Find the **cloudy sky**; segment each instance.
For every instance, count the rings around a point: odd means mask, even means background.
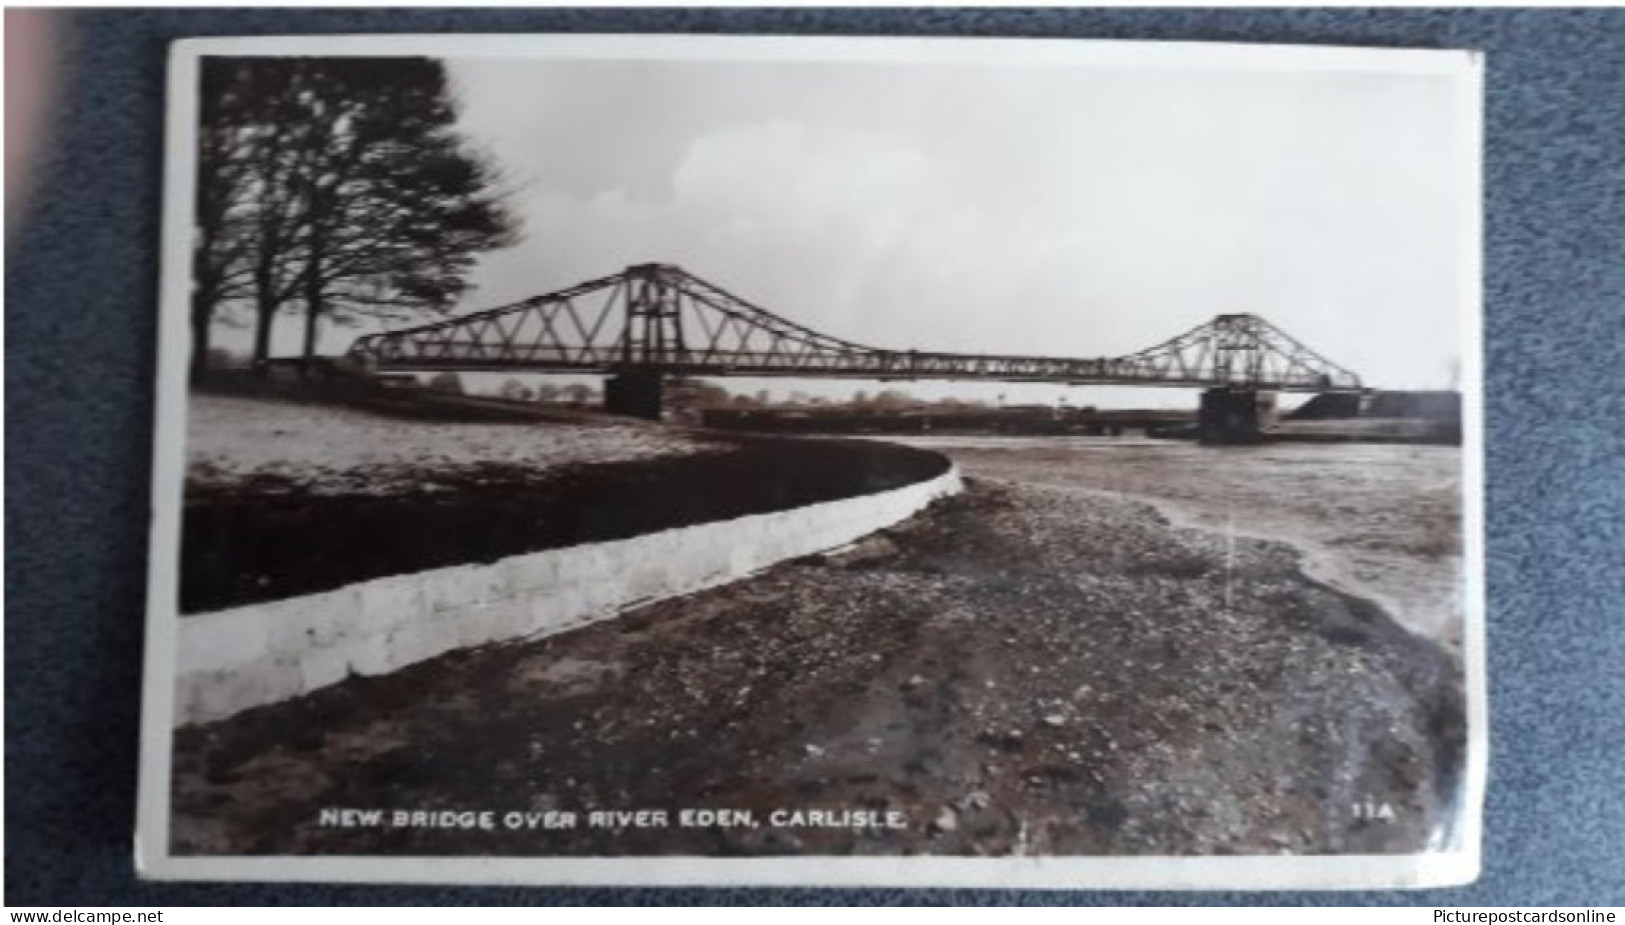
[[[1329,72],[999,65],[462,59],[449,62],[467,135],[502,166],[526,226],[523,243],[481,260],[466,311],[494,306],[650,261],[675,263],[775,312],[832,335],[891,348],[1090,357],[1134,352],[1226,312],[1255,312],[1381,387],[1448,387],[1458,360],[1464,133],[1451,80],[1441,76]]]

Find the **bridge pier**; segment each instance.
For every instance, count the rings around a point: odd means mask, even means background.
[[[661,421],[663,401],[663,380],[660,373],[644,370],[629,370],[611,376],[606,380],[604,394],[604,409],[607,413],[637,417],[654,421]]]
[[[1244,444],[1261,442],[1262,438],[1258,392],[1252,390],[1228,388],[1211,388],[1202,393],[1198,415],[1198,433],[1200,441],[1205,444]]]

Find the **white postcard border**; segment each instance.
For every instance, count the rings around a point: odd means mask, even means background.
[[[944,38],[661,35],[467,35],[296,36],[185,39],[172,44],[169,61],[160,284],[160,318],[141,744],[135,851],[138,875],[150,879],[482,884],[677,886],[858,886],[1083,889],[1354,889],[1444,886],[1471,882],[1480,873],[1483,805],[1488,768],[1483,468],[1482,215],[1483,55],[1469,51],[1025,38]],[[1468,736],[1457,843],[1437,852],[1409,855],[1194,857],[1056,857],[806,856],[786,858],[634,857],[177,857],[170,853],[170,805],[179,547],[191,333],[188,321],[192,200],[195,183],[198,61],[206,55],[401,55],[647,60],[1022,64],[1026,66],[1433,74],[1457,77],[1462,146],[1462,271],[1465,593],[1464,661]]]

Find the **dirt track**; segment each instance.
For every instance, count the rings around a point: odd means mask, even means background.
[[[1375,607],[1305,578],[1290,547],[1170,527],[1150,506],[1077,489],[987,481],[845,554],[786,564],[733,586],[651,606],[634,614],[545,641],[450,655],[381,679],[353,679],[324,692],[178,735],[173,836],[177,852],[473,854],[771,853],[1112,854],[1415,852],[1439,836],[1463,748],[1457,662],[1439,646],[1406,632]],[[320,810],[331,808],[595,811],[732,807],[755,813],[756,827],[522,831],[320,827]],[[900,810],[907,824],[900,830],[769,826],[772,809]],[[1355,820],[1355,803],[1391,805],[1394,821]]]

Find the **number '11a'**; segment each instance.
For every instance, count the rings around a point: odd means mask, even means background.
[[[1366,821],[1392,821],[1397,817],[1392,805],[1386,802],[1360,801],[1352,804],[1352,812],[1355,819]]]

